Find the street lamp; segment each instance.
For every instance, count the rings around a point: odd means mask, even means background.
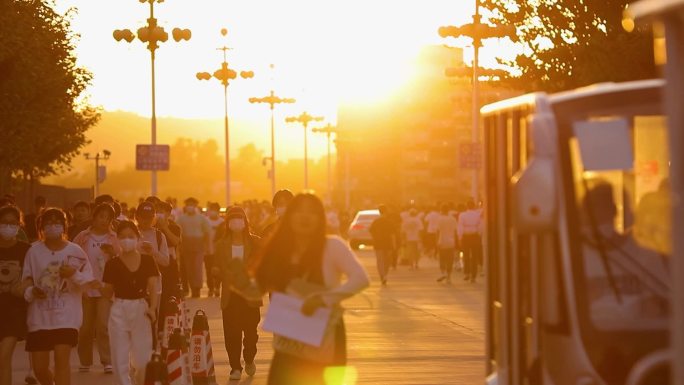
[[[473,48],[474,52],[472,70],[472,130],[471,139],[473,147],[477,144],[479,139],[479,76],[482,71],[479,67],[479,49],[482,45],[482,39],[509,37],[514,41],[516,38],[516,28],[511,25],[492,26],[481,23],[480,6],[480,0],[475,0],[475,12],[473,16],[473,22],[459,27],[453,26],[443,26],[438,29],[438,33],[442,38],[465,36],[470,37],[473,41]],[[471,192],[474,200],[478,200],[478,168],[473,169]],[[454,76],[458,75],[459,69],[447,69],[446,76]],[[487,72],[482,74],[493,75],[500,75],[500,73],[491,73]]]
[[[107,160],[111,157],[111,152],[107,150],[103,150],[102,153],[98,152],[93,156],[89,153],[84,153],[85,159],[88,160],[95,160],[95,181],[94,194],[96,198],[99,194],[100,174],[100,166],[99,164],[100,160]]]
[[[220,81],[224,88],[224,124],[225,146],[225,161],[226,207],[231,206],[230,175],[229,124],[228,115],[228,88],[230,81],[236,79],[238,75],[236,71],[230,68],[227,59],[227,52],[230,48],[224,46],[216,49],[223,52],[223,61],[220,68],[214,72],[213,77]],[[208,72],[200,72],[196,74],[197,80],[210,80],[213,75]],[[241,71],[239,76],[244,79],[253,78],[254,74],[253,71]],[[224,27],[221,31],[222,36],[226,36],[228,32]]]
[[[287,123],[299,123],[303,125],[304,131],[304,188],[308,190],[308,124],[313,121],[323,121],[323,117],[309,115],[307,112],[304,112],[298,116],[285,118]]]
[[[165,0],[138,0],[142,3],[149,3],[150,12],[150,16],[147,20],[147,25],[138,29],[137,34],[138,39],[144,43],[147,43],[147,47],[151,55],[151,96],[152,100],[151,104],[152,108],[151,125],[151,145],[156,146],[156,100],[155,67],[155,52],[159,48],[159,44],[168,41],[168,34],[163,27],[158,25],[157,20],[154,16],[154,4],[163,2]],[[134,40],[136,35],[130,29],[117,30],[112,33],[115,40],[119,41],[123,40],[130,43]],[[187,29],[174,28],[172,32],[173,39],[177,42],[184,40],[190,40],[191,36],[191,31]],[[157,193],[157,174],[156,170],[151,170],[151,195],[155,196]]]
[[[328,123],[325,127],[317,128],[312,129],[312,132],[317,133],[322,133],[326,134],[327,138],[327,175],[328,193],[332,198],[332,180],[331,176],[332,172],[331,167],[331,134],[337,132],[337,128]]]
[[[249,98],[249,103],[265,103],[269,105],[271,113],[271,158],[270,156],[271,166],[270,174],[272,195],[275,195],[276,189],[276,174],[275,145],[274,111],[274,105],[284,103],[291,104],[297,101],[293,98],[282,98],[275,95],[272,89],[269,96],[259,98],[255,97]]]

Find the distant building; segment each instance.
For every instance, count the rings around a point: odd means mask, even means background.
[[[338,112],[338,131],[336,144],[338,157],[335,191],[335,200],[341,205],[348,203],[354,209],[367,208],[382,202],[401,207],[413,201],[420,205],[441,202],[463,202],[469,197],[472,171],[461,169],[459,161],[459,144],[471,142],[471,83],[469,78],[450,79],[444,76],[445,68],[463,66],[462,50],[443,46],[429,46],[422,51],[416,62],[415,76],[396,95],[374,105],[358,106],[343,105]],[[481,104],[508,97],[512,94],[481,83]]]

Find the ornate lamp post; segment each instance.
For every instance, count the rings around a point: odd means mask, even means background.
[[[324,118],[319,116],[312,116],[307,113],[308,112],[304,112],[298,116],[285,118],[287,123],[299,123],[303,125],[304,131],[304,188],[308,190],[308,124],[313,121],[323,121]]]
[[[236,79],[238,75],[236,71],[230,68],[227,59],[227,52],[230,48],[224,46],[216,49],[223,52],[223,61],[220,68],[213,73],[214,78],[220,81],[224,88],[224,124],[225,146],[225,181],[226,207],[231,206],[230,175],[230,160],[228,106],[228,88],[230,81]],[[210,80],[212,76],[209,72],[200,72],[196,74],[197,80]],[[253,71],[241,71],[239,76],[245,79],[252,78],[254,75]],[[220,31],[223,36],[227,36],[227,28]]]
[[[444,26],[439,28],[438,33],[442,38],[465,36],[472,38],[474,53],[472,71],[472,146],[478,145],[479,137],[479,74],[488,75],[493,72],[482,73],[482,69],[479,68],[479,49],[482,45],[482,40],[490,38],[500,38],[508,36],[512,39],[516,39],[516,31],[514,26],[507,25],[503,26],[492,26],[481,23],[480,6],[480,0],[475,0],[475,13],[473,16],[473,22],[459,27],[453,26]],[[474,169],[472,179],[472,193],[474,201],[478,201],[478,169]],[[454,69],[450,69],[446,71],[448,76],[457,76],[458,70]]]
[[[137,30],[137,36],[141,42],[146,43],[151,55],[151,96],[152,100],[151,104],[152,108],[151,125],[151,144],[156,146],[156,105],[155,62],[155,52],[159,48],[159,44],[168,41],[168,34],[163,27],[158,25],[157,20],[154,16],[154,7],[155,3],[162,3],[164,0],[138,0],[142,3],[149,3],[150,16],[147,20],[147,25]],[[131,43],[136,36],[130,29],[114,30],[113,37],[118,41],[124,41]],[[192,32],[188,29],[173,28],[172,34],[175,41],[190,40]],[[156,170],[151,170],[151,195],[157,195],[157,177]]]
[[[275,195],[276,189],[276,171],[275,148],[275,139],[274,116],[274,105],[284,103],[291,104],[297,101],[293,98],[283,98],[276,96],[273,90],[271,90],[268,96],[259,98],[255,97],[249,98],[249,103],[264,103],[269,105],[271,113],[271,129],[270,133],[271,137],[271,155],[270,159],[271,165],[270,175],[271,183],[272,196]]]
[[[337,132],[337,128],[328,123],[325,127],[317,128],[312,129],[312,132],[317,133],[322,133],[326,134],[327,138],[327,176],[328,194],[332,196],[332,183],[331,148],[331,135]]]

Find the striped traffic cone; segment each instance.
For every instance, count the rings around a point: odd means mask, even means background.
[[[192,362],[192,379],[193,385],[207,385],[216,384],[215,370],[214,366],[213,355],[210,338],[208,320],[205,312],[199,309],[193,318],[191,340]]]
[[[167,367],[161,355],[155,352],[152,355],[151,359],[148,363],[145,370],[145,376],[144,385],[169,385]]]
[[[187,365],[188,364],[187,353],[183,347],[185,345],[183,336],[181,333],[181,329],[176,328],[171,336],[169,340],[169,345],[167,353],[166,361],[168,376],[168,381],[169,385],[191,385],[191,382],[188,382],[188,373],[189,371]]]
[[[163,327],[160,338],[160,342],[162,357],[165,357],[169,346],[169,340],[175,329],[180,328],[180,308],[176,299],[176,297],[170,297],[168,302],[163,307]]]

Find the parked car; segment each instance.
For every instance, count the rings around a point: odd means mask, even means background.
[[[380,216],[379,210],[375,209],[373,210],[362,210],[357,213],[350,225],[348,233],[348,237],[350,245],[354,250],[358,250],[361,245],[372,245],[372,238],[369,229],[372,222]]]

